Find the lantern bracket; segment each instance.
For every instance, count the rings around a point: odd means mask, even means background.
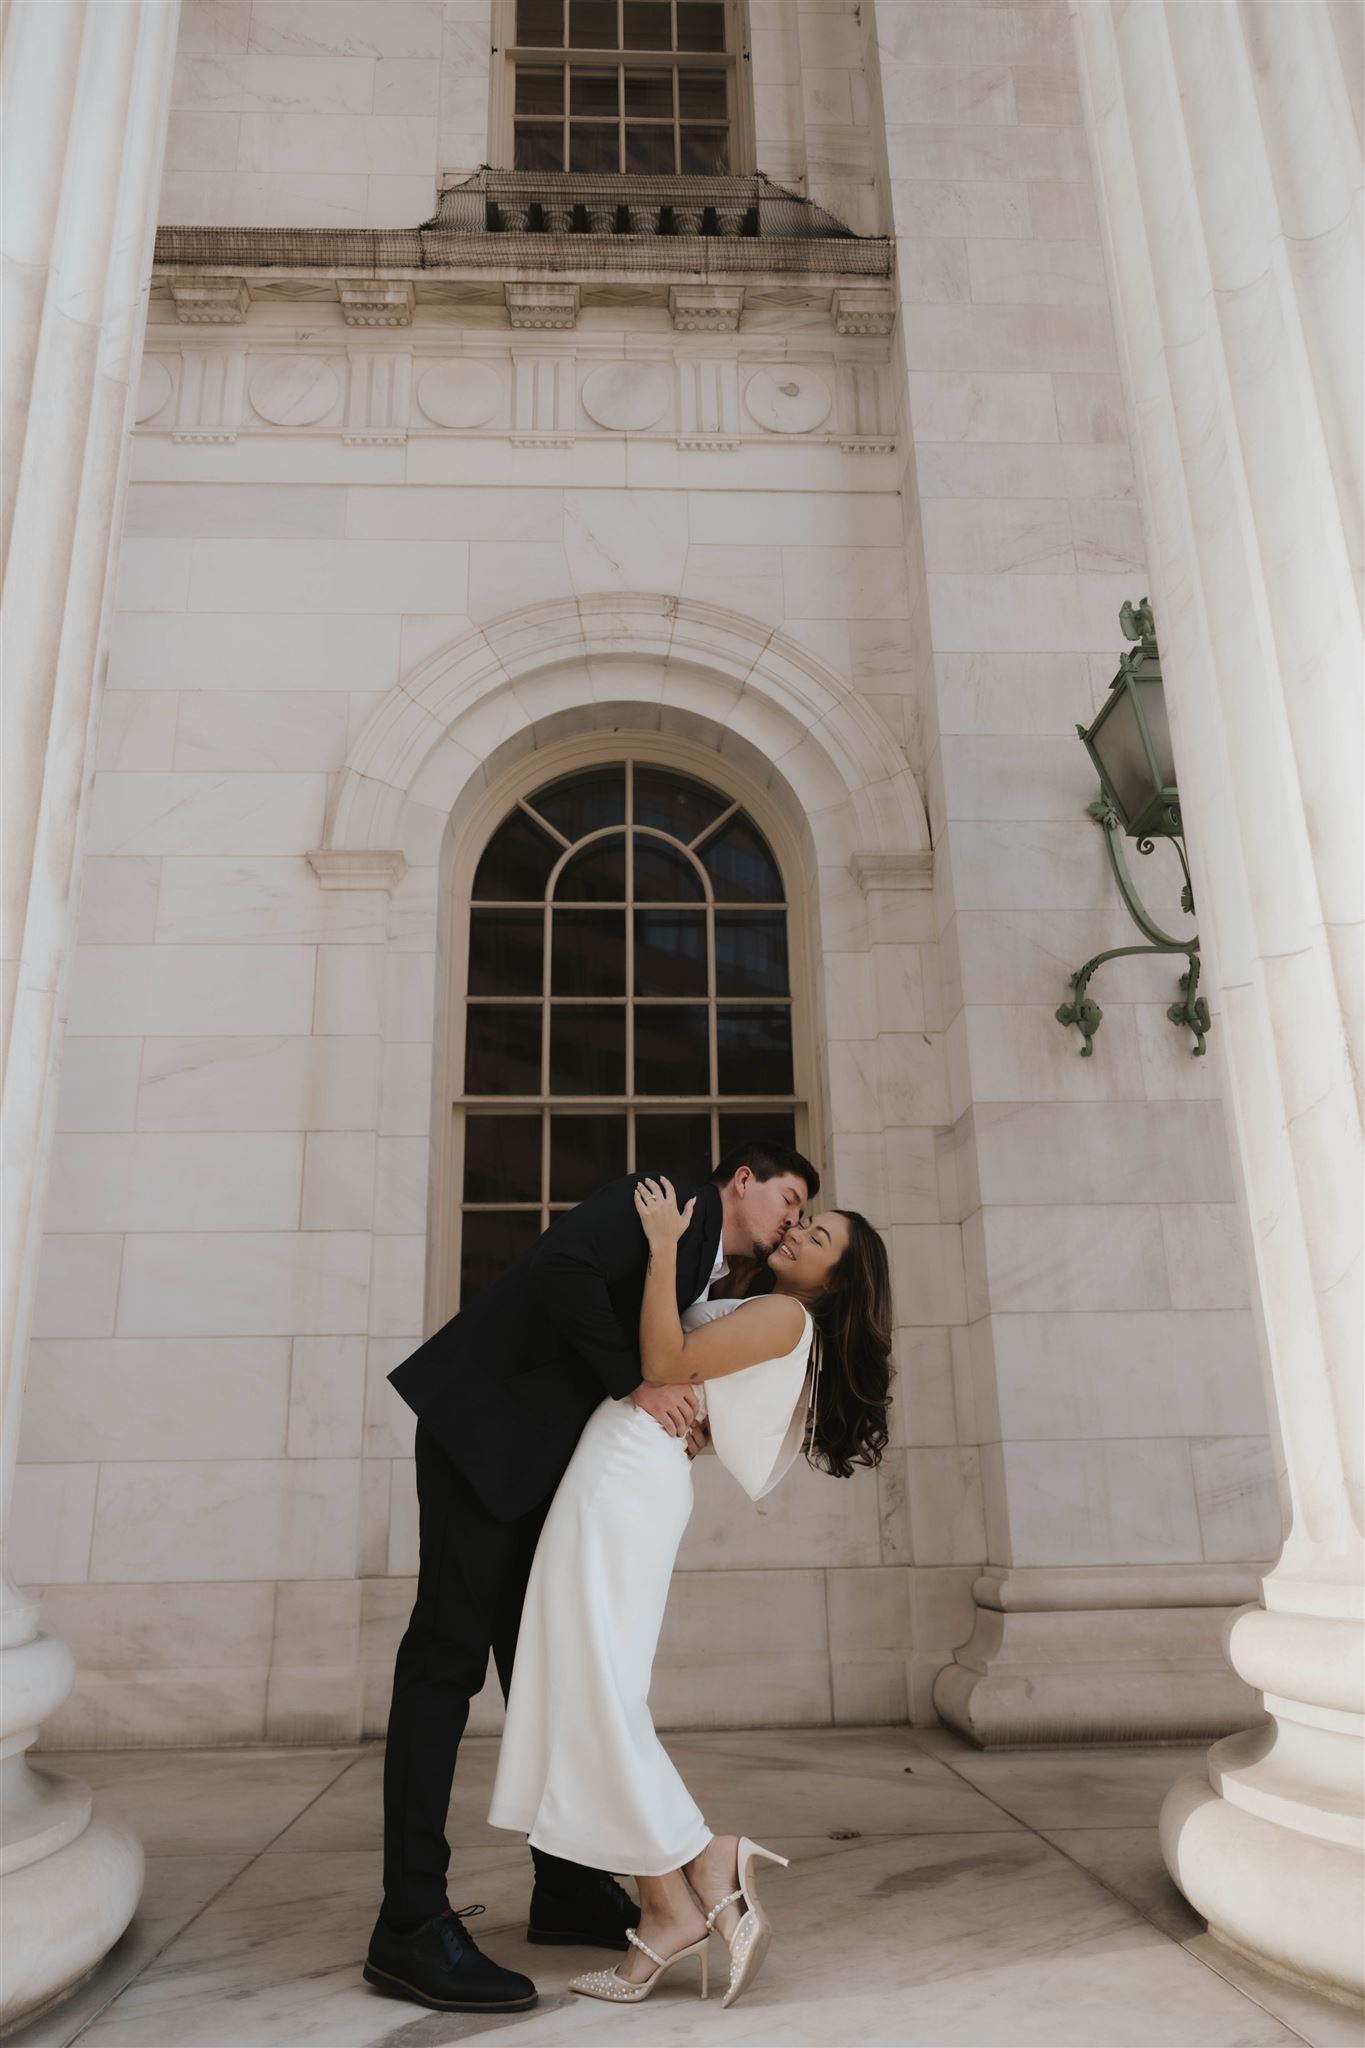
[[[1089,982],[1097,970],[1111,959],[1146,954],[1184,954],[1189,966],[1180,978],[1181,1000],[1168,1006],[1167,1015],[1172,1023],[1190,1028],[1195,1037],[1193,1056],[1203,1056],[1211,1021],[1208,1004],[1198,993],[1201,964],[1198,936],[1180,940],[1159,926],[1145,907],[1121,852],[1122,822],[1112,802],[1105,795],[1087,807],[1088,813],[1102,828],[1109,861],[1119,892],[1132,920],[1145,937],[1147,944],[1112,948],[1095,955],[1070,977],[1073,999],[1056,1010],[1057,1021],[1078,1027],[1084,1038],[1081,1057],[1093,1057],[1093,1040],[1104,1013],[1088,994]],[[1193,895],[1188,863],[1179,830],[1179,808],[1172,806],[1171,827],[1164,835],[1176,846],[1184,877],[1180,906],[1187,914],[1193,911]],[[1155,840],[1146,834],[1137,840],[1138,851],[1146,857],[1154,850]]]

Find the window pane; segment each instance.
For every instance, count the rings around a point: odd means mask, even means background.
[[[540,1094],[541,1009],[534,1006],[521,1006],[470,1004],[467,1009],[465,1092],[472,1095]]]
[[[472,995],[537,996],[542,992],[543,954],[543,913],[539,911],[475,910],[471,914],[470,957],[468,991]]]
[[[683,126],[680,131],[680,167],[682,174],[699,175],[724,175],[728,169],[728,131],[723,127],[693,127]]]
[[[568,860],[560,875],[556,890],[557,900],[597,902],[611,901],[625,902],[625,855],[624,834],[618,834],[591,844]]]
[[[765,841],[747,818],[737,814],[697,851],[710,877],[717,902],[781,901],[783,893],[780,874]]]
[[[625,112],[628,117],[645,117],[671,119],[673,111],[672,86],[672,73],[668,70],[627,71],[625,75]]]
[[[638,1095],[669,1096],[704,1094],[709,1092],[709,1065],[707,1009],[699,1005],[637,1008],[635,1012],[635,1087]]]
[[[678,1175],[699,1184],[709,1176],[712,1164],[709,1114],[641,1114],[636,1119],[636,1169],[649,1173],[666,1173],[671,1178]]]
[[[793,1092],[790,1009],[777,1006],[746,1010],[721,1006],[717,1016],[718,1065],[718,1091],[722,1094],[753,1094],[759,1091],[781,1095]]]
[[[672,27],[669,0],[624,0],[624,47],[635,50],[671,48]]]
[[[563,71],[561,66],[551,70],[538,70],[520,66],[516,69],[515,88],[515,112],[519,115],[561,115],[563,110]]]
[[[557,123],[550,125],[517,121],[515,128],[514,168],[519,171],[559,173],[564,169],[563,127]]]
[[[685,51],[723,51],[725,47],[725,8],[722,0],[678,0],[678,48]]]
[[[704,902],[704,890],[700,877],[686,856],[666,843],[637,832],[635,836],[634,859],[634,894],[637,901],[685,902]]]
[[[721,1115],[719,1119],[720,1149],[722,1156],[739,1145],[754,1140],[776,1142],[792,1148],[796,1148],[795,1117],[791,1112],[746,1111]]]
[[[786,913],[716,911],[716,952],[717,994],[721,996],[745,995],[786,996],[789,989]]]
[[[579,173],[618,173],[620,155],[618,126],[614,122],[599,124],[573,123],[570,130],[569,171]]]
[[[555,909],[552,916],[552,993],[563,996],[625,995],[625,911],[608,911]]]
[[[705,915],[703,911],[640,910],[635,913],[635,994],[641,996],[691,995],[704,997],[708,993]]]
[[[674,142],[673,129],[671,125],[659,127],[634,126],[626,128],[626,171],[651,174],[671,174],[674,170]]]
[[[543,897],[551,868],[562,850],[554,839],[521,811],[514,811],[492,837],[478,865],[471,894],[474,901],[534,901]]]
[[[574,66],[570,72],[570,115],[590,115],[615,117],[618,112],[618,72],[590,72]]]
[[[560,1095],[623,1095],[625,1091],[625,1011],[623,1006],[588,1005],[552,1009],[550,1092]]]
[[[578,48],[617,47],[617,15],[616,0],[570,0],[569,20],[570,46]]]
[[[538,1113],[530,1115],[468,1115],[465,1122],[464,1201],[469,1202],[539,1202],[541,1198],[541,1119]]]
[[[545,786],[528,799],[529,804],[571,843],[592,831],[625,822],[625,773],[623,765],[615,764],[565,777]]]
[[[723,73],[718,71],[690,72],[684,70],[679,73],[680,113],[684,119],[691,118],[706,121],[724,121],[727,116],[726,80]]]
[[[695,779],[658,768],[636,766],[634,777],[634,821],[669,832],[689,843],[729,805],[729,799]]]
[[[627,1140],[625,1114],[599,1116],[556,1115],[551,1118],[551,1154],[550,1183],[551,1201],[576,1203],[586,1198],[596,1187],[626,1172]]]
[[[461,1307],[465,1306],[490,1283],[499,1278],[535,1243],[541,1233],[540,1211],[466,1213],[462,1220],[461,1268]]]
[[[518,44],[524,46],[561,47],[563,42],[564,0],[517,0],[516,19],[516,35]]]

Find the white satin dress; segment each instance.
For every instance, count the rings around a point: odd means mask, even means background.
[[[634,1875],[663,1875],[694,1858],[712,1835],[655,1731],[647,1697],[674,1564],[693,1505],[692,1463],[684,1445],[632,1401],[607,1398],[592,1412],[554,1498],[539,1540],[527,1588],[489,1817],[490,1824],[528,1835],[533,1847],[590,1867]],[[801,1449],[809,1403],[805,1399],[813,1326],[807,1311],[801,1340],[790,1353],[700,1385],[715,1453],[754,1500],[775,1486]],[[681,1315],[684,1329],[744,1306],[738,1299],[697,1302]]]

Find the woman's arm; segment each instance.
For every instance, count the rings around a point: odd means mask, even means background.
[[[680,1213],[671,1183],[664,1179],[661,1186],[648,1178],[636,1185],[634,1200],[649,1246],[649,1257],[641,1307],[639,1337],[641,1371],[646,1384],[678,1384],[684,1376],[679,1368],[685,1343],[676,1301],[677,1246],[689,1223],[695,1201],[694,1197]]]
[[[639,1356],[646,1384],[685,1384],[721,1377],[793,1350],[805,1325],[801,1305],[788,1296],[771,1295],[755,1299],[684,1334],[676,1304],[676,1246],[690,1218],[692,1203],[679,1213],[670,1183],[645,1180],[635,1189],[635,1201],[651,1250],[641,1311]]]

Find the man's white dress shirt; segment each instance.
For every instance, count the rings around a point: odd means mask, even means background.
[[[696,1301],[705,1301],[709,1299],[711,1288],[718,1279],[729,1273],[729,1267],[725,1255],[722,1241],[718,1246],[715,1261],[706,1286]]]

